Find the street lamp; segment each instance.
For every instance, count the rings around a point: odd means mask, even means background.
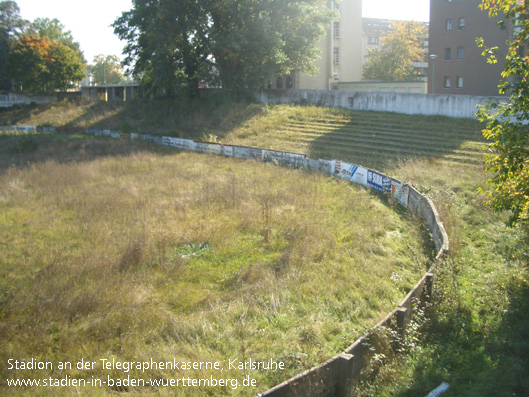
[[[432,94],[434,94],[434,87],[435,79],[434,81],[435,73],[434,75],[435,69],[435,60],[439,57],[435,54],[431,54],[430,56],[432,68],[432,74],[431,72],[432,82],[431,86],[432,90]]]

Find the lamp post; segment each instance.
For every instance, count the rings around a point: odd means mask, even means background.
[[[434,89],[435,79],[434,81],[435,75],[435,60],[439,57],[435,54],[431,54],[430,56],[432,68],[431,78],[432,77],[431,89],[431,93],[434,94]]]

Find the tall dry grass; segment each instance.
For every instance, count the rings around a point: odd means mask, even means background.
[[[25,155],[3,153],[19,166],[4,168],[0,177],[1,277],[0,360],[38,358],[54,362],[115,357],[119,360],[184,360],[273,359],[286,362],[285,371],[248,371],[260,386],[251,392],[263,390],[339,352],[384,315],[401,299],[425,269],[429,254],[424,230],[403,212],[365,190],[322,175],[279,168],[272,165],[137,146],[133,144],[64,136],[43,136],[38,152]],[[124,375],[118,371],[75,370],[53,371],[46,376],[102,377]],[[248,389],[217,388],[177,389],[177,394],[248,394]],[[180,371],[156,370],[149,377],[175,377],[183,375]],[[170,388],[133,390],[142,393],[170,394],[176,391]],[[78,388],[80,394],[109,393],[109,388]],[[75,390],[67,389],[39,389],[38,393],[69,394]],[[221,376],[243,378],[247,372],[227,369]],[[4,392],[24,394],[29,390],[8,388],[3,380],[0,386]],[[17,375],[29,378],[43,375],[42,371],[26,371]],[[212,372],[194,371],[193,376],[220,376]],[[2,379],[14,374],[1,365]]]

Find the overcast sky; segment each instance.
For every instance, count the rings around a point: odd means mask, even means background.
[[[52,19],[57,18],[67,29],[71,31],[74,39],[80,43],[86,59],[90,64],[96,55],[100,54],[121,56],[124,43],[120,42],[110,26],[123,11],[131,10],[132,0],[92,0],[88,1],[66,0],[15,0],[19,7],[21,16],[28,20],[33,20],[39,17]],[[425,22],[429,20],[429,0],[363,0],[363,17],[421,21]]]

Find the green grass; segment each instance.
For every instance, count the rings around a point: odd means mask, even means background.
[[[423,396],[443,382],[448,382],[451,386],[445,396],[520,396],[529,394],[529,384],[527,376],[529,366],[529,317],[527,310],[529,291],[529,278],[527,262],[527,234],[524,228],[510,229],[505,226],[506,217],[493,213],[483,206],[484,198],[475,191],[483,183],[484,175],[477,169],[442,164],[428,165],[419,162],[415,164],[409,162],[393,170],[395,174],[406,180],[413,180],[418,188],[429,193],[440,211],[448,229],[452,250],[450,258],[439,268],[433,304],[424,315],[417,318],[417,330],[411,333],[406,342],[407,353],[391,364],[379,370],[378,377],[374,376],[353,392],[354,396]]]
[[[354,340],[383,317],[401,300],[428,266],[431,250],[425,230],[409,214],[367,190],[327,176],[280,168],[273,165],[176,151],[168,148],[57,133],[31,135],[37,148],[29,153],[13,151],[19,135],[0,135],[0,231],[3,237],[0,253],[1,393],[23,395],[31,393],[71,395],[73,388],[9,389],[5,380],[12,377],[41,378],[127,376],[116,370],[8,370],[8,359],[76,362],[82,358],[97,362],[102,358],[130,361],[141,360],[220,361],[226,371],[172,371],[130,372],[133,377],[177,378],[183,376],[244,378],[247,374],[257,380],[258,388],[209,387],[177,389],[179,395],[227,394],[246,395],[262,391],[344,350]],[[227,359],[282,360],[287,368],[281,372],[228,370]],[[135,391],[150,394],[173,394],[175,388],[144,388]],[[109,388],[78,388],[80,394],[109,393]]]
[[[368,380],[355,391],[355,395],[390,396],[424,396],[445,380],[452,386],[446,396],[528,396],[529,319],[527,308],[529,293],[526,230],[505,228],[504,216],[492,212],[483,206],[484,198],[476,192],[486,178],[480,165],[483,141],[480,132],[482,125],[477,121],[371,112],[357,112],[308,106],[238,104],[218,105],[210,109],[211,117],[202,117],[207,106],[202,103],[180,107],[167,102],[145,105],[145,109],[160,108],[152,117],[138,104],[119,104],[120,111],[109,117],[98,116],[95,123],[89,124],[84,116],[62,120],[63,125],[77,125],[78,120],[85,120],[83,124],[112,128],[125,120],[133,129],[193,138],[205,133],[215,135],[224,142],[244,144],[308,154],[312,157],[329,157],[358,163],[378,169],[412,184],[432,198],[450,235],[451,259],[439,269],[435,300],[427,315],[417,317],[417,331],[410,334],[405,346],[408,354],[397,359],[394,364],[379,368],[376,362],[368,374]],[[0,124],[32,124],[30,120],[50,120],[67,105],[57,104],[55,109],[34,108],[32,118],[19,114],[25,110],[0,112]],[[186,112],[194,124],[180,129]],[[99,105],[85,105],[84,114],[95,111]],[[23,156],[20,160],[12,160],[20,166],[24,166]],[[154,119],[164,112],[171,117]],[[13,181],[12,186],[16,190],[20,182]],[[23,155],[37,157],[36,152]],[[47,150],[41,145],[38,150]]]

